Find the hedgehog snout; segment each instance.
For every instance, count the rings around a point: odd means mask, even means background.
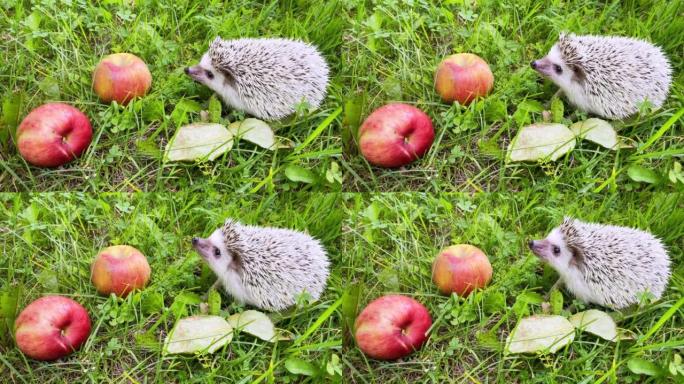
[[[195,237],[193,237],[191,241],[192,245],[195,246],[198,244],[199,240],[199,238]]]
[[[204,72],[202,68],[198,65],[194,66],[184,68],[184,73],[189,76],[194,80],[197,81],[201,81],[202,79],[202,75]]]
[[[545,76],[551,76],[553,72],[552,71],[553,64],[552,63],[547,57],[544,57],[544,58],[537,60],[531,62],[530,65],[534,70]]]
[[[535,243],[535,241],[533,240],[529,240],[528,243],[528,247],[532,250],[533,250]],[[193,240],[194,242],[194,239]]]

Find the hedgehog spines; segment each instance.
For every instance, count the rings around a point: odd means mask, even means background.
[[[225,93],[221,89],[217,90],[227,104],[238,104],[247,112],[261,118],[270,120],[282,118],[295,112],[297,105],[304,101],[312,108],[317,108],[325,97],[329,70],[326,62],[315,47],[302,41],[277,38],[223,40],[218,36],[211,44],[208,53],[214,67],[228,73],[233,81],[234,90],[240,100],[234,103],[231,97],[223,97]]]
[[[225,246],[232,252],[231,244],[240,244],[240,276],[247,295],[248,303],[267,310],[281,310],[295,304],[298,294],[306,292],[314,299],[318,299],[324,290],[328,276],[329,262],[322,244],[316,239],[304,233],[286,229],[277,228],[246,226],[232,220],[226,222],[222,228],[224,238],[238,237],[240,241],[232,241]]]

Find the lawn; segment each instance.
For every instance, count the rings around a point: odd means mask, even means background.
[[[635,361],[654,363],[660,370],[684,368],[676,359],[681,355],[684,326],[681,298],[684,285],[682,262],[684,247],[684,195],[661,193],[632,193],[581,197],[555,192],[544,195],[529,191],[513,194],[328,194],[294,193],[267,196],[174,194],[0,194],[0,297],[3,301],[3,316],[7,317],[7,298],[16,297],[18,310],[45,294],[62,294],[85,305],[93,321],[93,332],[82,350],[56,362],[39,362],[28,359],[16,348],[10,334],[12,310],[0,327],[0,378],[10,383],[118,382],[345,382],[364,383],[525,382],[599,382],[624,383],[661,382],[667,379],[639,375],[629,367]],[[543,313],[541,302],[558,275],[544,266],[526,249],[527,240],[543,236],[567,214],[585,220],[632,226],[650,231],[665,242],[673,263],[673,276],[662,300],[613,314],[619,325],[637,338],[613,343],[580,333],[574,343],[551,356],[509,355],[503,352],[506,338],[522,316]],[[302,229],[323,241],[332,261],[332,272],[323,299],[271,315],[277,326],[294,339],[271,344],[239,332],[230,345],[212,355],[192,356],[164,355],[161,344],[179,317],[201,314],[203,298],[214,278],[190,246],[190,237],[207,235],[227,217],[239,218],[244,223]],[[353,341],[350,325],[361,309],[373,299],[392,292],[415,298],[426,306],[434,322],[426,345],[409,357],[386,363],[365,358]],[[457,243],[470,243],[484,250],[495,269],[491,285],[464,298],[439,295],[431,279],[431,263],[440,249]],[[148,257],[153,272],[149,287],[124,299],[99,295],[90,281],[90,264],[100,248],[123,243],[135,246]],[[295,360],[309,362],[320,374],[310,378],[296,374],[285,362]],[[220,315],[226,316],[247,309],[223,293]],[[563,315],[568,315],[568,306],[575,305],[574,313],[589,307],[565,294]]]
[[[116,191],[203,190],[207,184],[221,190],[251,192],[279,190],[331,191],[498,191],[557,188],[588,191],[617,190],[681,190],[684,174],[677,163],[684,152],[683,119],[674,117],[684,108],[684,1],[555,1],[542,4],[535,1],[329,1],[311,0],[256,2],[243,0],[230,2],[148,1],[59,2],[0,2],[0,50],[10,59],[0,63],[0,95],[4,104],[0,130],[0,186],[7,191],[63,190]],[[643,37],[662,47],[671,60],[674,73],[670,97],[662,108],[613,124],[632,147],[613,152],[586,141],[556,162],[543,164],[514,164],[505,162],[505,148],[521,127],[540,120],[557,88],[530,68],[529,62],[545,55],[561,31]],[[328,96],[320,109],[272,123],[286,148],[271,152],[243,141],[216,161],[197,164],[163,162],[163,149],[181,124],[200,121],[200,110],[207,110],[212,92],[183,75],[183,68],[196,63],[216,35],[225,38],[279,36],[303,39],[319,47],[332,69]],[[30,110],[48,101],[65,101],[85,111],[95,127],[93,143],[81,159],[57,170],[31,167],[17,154],[12,138],[16,126]],[[371,167],[358,153],[355,137],[360,121],[376,108],[393,100],[408,103],[425,110],[433,120],[437,136],[430,150],[422,160],[396,171]],[[124,107],[99,102],[90,85],[93,68],[105,54],[125,51],[135,53],[149,64],[153,77],[152,91],[145,97]],[[466,107],[442,103],[433,86],[434,70],[441,59],[456,52],[473,52],[484,58],[494,71],[495,85],[491,95]],[[569,123],[585,118],[566,102],[564,119]],[[244,114],[224,108],[223,121],[241,121]]]
[[[351,27],[345,34],[348,38],[342,49],[344,53],[343,78],[352,93],[346,104],[362,118],[386,102],[399,101],[414,105],[428,113],[433,121],[436,137],[431,149],[420,161],[398,170],[386,170],[370,166],[358,153],[353,140],[356,124],[345,125],[345,191],[503,191],[527,189],[544,190],[550,187],[584,191],[619,190],[682,189],[682,184],[665,180],[655,186],[634,182],[626,171],[633,166],[641,166],[663,177],[674,169],[684,147],[684,131],[681,117],[660,136],[655,134],[670,118],[684,107],[684,2],[680,1],[483,1],[420,1],[403,2],[387,0],[357,6],[351,14]],[[553,163],[535,164],[505,163],[505,148],[523,125],[542,121],[542,110],[550,108],[550,100],[558,88],[531,69],[529,63],[546,55],[562,30],[581,34],[622,35],[644,38],[662,47],[670,58],[674,74],[670,97],[661,110],[613,124],[635,147],[614,152],[584,141],[570,154]],[[494,75],[494,88],[489,96],[466,107],[442,103],[433,86],[434,72],[439,62],[449,54],[471,51],[489,62]],[[575,122],[585,117],[565,102],[565,119]],[[653,138],[653,145],[643,146]]]
[[[340,269],[341,279],[357,289],[360,308],[383,294],[400,293],[415,298],[427,307],[433,319],[429,339],[419,352],[399,361],[381,362],[368,359],[349,341],[344,358],[348,368],[346,379],[351,383],[599,383],[635,383],[678,382],[674,379],[650,378],[633,374],[626,362],[639,358],[666,368],[682,352],[684,332],[684,313],[679,306],[672,318],[665,314],[682,298],[684,284],[682,262],[684,255],[684,197],[679,195],[634,193],[605,198],[600,196],[578,198],[571,194],[553,193],[542,196],[531,191],[512,194],[401,194],[357,195],[347,201],[347,212],[342,228],[344,258]],[[557,279],[557,274],[549,268],[545,268],[527,248],[527,240],[544,238],[547,232],[561,222],[565,214],[589,221],[606,222],[649,230],[665,242],[672,260],[674,273],[665,296],[658,302],[615,314],[619,326],[635,333],[638,341],[609,342],[587,334],[579,334],[571,345],[549,356],[506,355],[503,351],[506,338],[521,317],[543,312],[539,301]],[[440,295],[431,279],[431,264],[438,252],[450,244],[469,243],[481,248],[491,261],[494,273],[491,285],[465,299]],[[573,297],[564,294],[565,309],[573,302]],[[576,301],[575,313],[587,307]],[[641,338],[654,327],[658,329],[652,336]]]
[[[112,191],[205,190],[207,185],[219,190],[250,192],[269,190],[340,190],[340,182],[326,180],[326,172],[340,169],[333,164],[342,152],[338,118],[325,122],[339,106],[345,92],[340,77],[340,48],[345,27],[341,5],[335,2],[277,1],[258,3],[253,1],[207,2],[181,1],[106,1],[102,2],[70,1],[68,7],[60,1],[19,2],[3,0],[0,4],[0,52],[8,59],[0,62],[0,93],[4,108],[0,137],[0,189],[6,191],[51,191],[76,190],[97,192]],[[213,163],[193,164],[163,163],[163,149],[181,124],[200,121],[199,112],[207,109],[212,91],[192,81],[182,70],[198,62],[210,43],[218,34],[224,38],[271,36],[299,38],[317,45],[331,66],[331,79],[326,100],[319,110],[300,114],[272,124],[276,133],[289,148],[271,152],[242,141],[228,154]],[[93,141],[85,154],[76,162],[58,169],[42,169],[29,166],[18,154],[11,138],[18,123],[32,109],[48,101],[62,101],[78,107],[90,118],[94,130]],[[104,55],[122,51],[135,53],[148,64],[153,77],[151,91],[147,96],[124,107],[100,103],[92,90],[91,79],[93,69]],[[287,179],[284,170],[289,166],[311,170],[307,184]],[[224,108],[224,123],[241,120],[245,115]]]
[[[0,0],[0,343],[0,383],[320,383],[639,383],[682,382],[684,339],[684,168],[684,0],[595,1],[395,0],[176,1],[166,0]],[[647,230],[664,240],[673,263],[673,275],[663,299],[610,315],[635,338],[612,343],[578,331],[575,342],[553,354],[538,356],[504,354],[504,342],[521,317],[545,312],[544,296],[558,276],[529,252],[526,240],[541,238],[566,216]],[[303,230],[320,239],[331,257],[331,276],[322,299],[269,315],[287,339],[272,344],[241,332],[214,354],[164,355],[162,345],[178,318],[203,313],[214,275],[190,246],[192,236],[207,236],[230,216],[245,223]],[[543,121],[549,110],[566,125],[589,118],[562,98],[550,106],[557,87],[531,69],[529,63],[544,56],[562,32],[641,37],[660,46],[672,62],[673,82],[667,102],[658,111],[647,108],[628,120],[611,122],[627,146],[612,151],[585,140],[555,162],[507,163],[506,148],[523,126]],[[212,161],[165,162],[164,150],[180,127],[210,117],[225,125],[250,117],[224,105],[217,116],[216,95],[184,74],[183,68],[196,64],[217,35],[227,39],[246,37],[283,37],[299,39],[317,46],[331,68],[327,96],[318,110],[299,109],[293,116],[269,123],[276,135],[279,147],[272,151],[238,139],[231,150]],[[90,314],[94,327],[86,344],[73,355],[50,363],[31,360],[16,348],[12,330],[14,315],[32,301],[46,294],[60,294],[78,300]],[[406,358],[385,362],[366,358],[353,339],[353,321],[366,304],[385,293],[400,293],[424,303],[434,320],[426,345]],[[81,158],[58,168],[31,167],[17,151],[16,128],[29,111],[47,102],[65,102],[85,112],[93,126],[93,140]],[[394,101],[419,107],[432,118],[436,137],[425,156],[396,170],[372,166],[358,151],[358,127],[373,110]],[[492,284],[466,298],[440,295],[431,279],[431,263],[442,247],[465,242],[483,249],[494,269]],[[150,286],[123,299],[99,295],[90,281],[90,265],[99,250],[112,244],[130,244],[145,253],[153,269]],[[488,62],[495,76],[493,93],[466,106],[442,102],[434,87],[434,71],[443,58],[458,52],[473,52]],[[92,71],[105,55],[128,51],[145,60],[152,74],[151,92],[125,106],[103,103],[92,90]],[[221,293],[220,315],[227,316],[250,308]],[[564,292],[562,315],[590,308]]]
[[[340,371],[341,329],[337,315],[325,315],[346,285],[340,279],[337,266],[342,264],[339,244],[342,215],[340,196],[333,194],[295,194],[264,198],[223,195],[201,196],[183,193],[170,195],[158,194],[103,194],[96,196],[73,194],[0,195],[0,276],[0,296],[5,314],[5,294],[14,292],[18,297],[19,309],[45,294],[61,294],[80,302],[89,312],[93,326],[90,338],[76,356],[56,362],[37,362],[24,357],[15,346],[6,327],[6,319],[0,318],[0,383],[102,383],[161,382],[194,383],[221,382],[250,383],[258,379],[296,382],[297,376],[288,377],[283,365],[287,358],[302,358],[325,371],[328,364]],[[296,341],[272,344],[244,334],[236,335],[228,348],[199,358],[162,355],[162,343],[178,317],[199,314],[200,297],[205,294],[214,281],[212,274],[189,244],[193,236],[206,237],[228,217],[237,218],[245,223],[303,230],[320,239],[329,253],[333,268],[326,293],[317,303],[305,304],[272,316],[276,326],[296,337]],[[98,295],[90,280],[90,265],[98,251],[106,246],[125,243],[136,247],[146,255],[152,270],[150,283],[145,290],[122,299]],[[246,309],[224,295],[221,316],[235,313]]]

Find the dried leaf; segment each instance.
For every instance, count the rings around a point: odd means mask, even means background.
[[[232,148],[233,136],[223,125],[211,123],[196,123],[183,126],[179,128],[174,136],[167,145],[165,157],[165,161],[176,161],[211,160],[215,159]]]
[[[508,160],[513,162],[520,161],[539,160],[546,159],[554,161],[575,147],[575,135],[565,125],[552,123],[540,123],[523,127],[509,145],[508,150]]]
[[[231,325],[234,328],[250,334],[266,341],[274,342],[276,334],[274,325],[269,317],[263,313],[255,310],[247,310],[243,312],[234,314],[229,317],[228,321]]]
[[[223,318],[218,316],[193,316],[180,319],[165,340],[164,354],[177,354],[203,352],[212,353],[232,341],[233,329],[229,323]]]
[[[553,353],[574,340],[575,334],[575,329],[571,323],[564,317],[555,315],[538,315],[521,319],[517,326],[507,338],[506,343],[506,353],[548,352]]]
[[[614,150],[618,148],[619,142],[617,134],[613,127],[609,122],[596,118],[590,118],[590,119],[572,124],[569,128],[575,135],[577,137],[591,141],[606,148]]]
[[[577,313],[569,317],[570,324],[583,331],[589,332],[606,340],[613,341],[617,341],[617,328],[613,319],[603,311],[593,309]]]
[[[251,142],[263,148],[272,150],[276,148],[275,142],[275,138],[272,128],[265,122],[255,118],[248,118],[240,122],[234,122],[228,126],[228,130],[236,136]]]

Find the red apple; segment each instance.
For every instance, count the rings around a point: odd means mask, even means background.
[[[427,339],[427,332],[432,323],[428,310],[416,300],[402,295],[387,295],[379,298],[367,305],[357,318],[355,324],[355,339],[360,349],[370,357],[381,360],[393,360],[406,356],[419,349]]]
[[[484,288],[490,281],[492,277],[492,267],[487,257],[482,250],[474,246],[466,244],[460,244],[451,246],[441,251],[436,258],[433,264],[432,275],[433,282],[438,286],[439,290],[442,294],[447,294],[456,293],[460,296],[465,297],[469,295],[474,289]]]
[[[91,270],[91,279],[97,290],[102,294],[108,295],[113,293],[121,297],[127,296],[132,290],[144,288],[149,280],[151,270],[146,258],[139,250],[131,246],[125,245],[111,246],[100,251],[92,265]]]
[[[134,98],[144,96],[151,86],[152,76],[146,64],[138,57],[129,53],[118,53],[105,56],[96,67],[93,73],[93,89],[102,101],[107,102],[115,101],[121,105],[125,105]]]
[[[86,309],[74,300],[60,296],[44,296],[28,305],[17,317],[15,323],[15,338],[18,348],[26,355],[37,360],[54,360],[68,355],[81,347],[87,339],[90,333],[91,327],[90,319]]]
[[[381,167],[392,168],[403,166],[408,164],[424,155],[430,147],[434,139],[434,130],[430,117],[419,109],[409,105],[398,103],[392,103],[379,108],[369,115],[362,124],[359,130],[359,143],[361,152],[370,163]]]
[[[61,103],[47,103],[33,110],[23,119],[17,130],[17,144],[19,152],[26,161],[34,165],[44,167],[56,167],[68,163],[83,153],[91,142],[92,136],[92,128],[87,116],[73,106]]]
[[[476,98],[485,96],[492,90],[494,78],[488,63],[475,54],[467,53],[461,53],[449,56],[440,63],[435,74],[435,88],[445,102],[451,103],[457,101],[463,105],[467,105]]]

